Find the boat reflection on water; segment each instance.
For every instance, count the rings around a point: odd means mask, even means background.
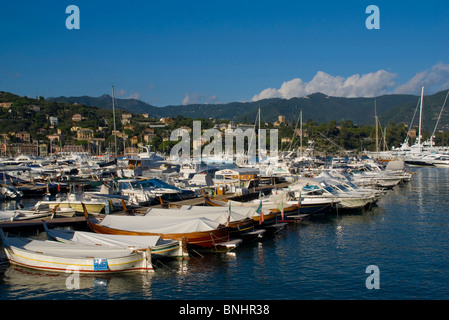
[[[151,298],[152,273],[141,273],[122,275],[117,274],[103,275],[94,275],[76,274],[68,270],[67,274],[41,271],[11,265],[5,270],[4,279],[4,284],[11,288],[8,292],[9,295],[1,298],[11,300],[27,297],[27,299],[70,299],[71,295],[78,298],[82,297],[89,298],[105,299],[122,297],[128,294],[137,294]]]
[[[2,285],[11,288],[6,295],[0,293],[0,299],[14,300],[26,298],[31,300],[36,299],[71,299],[71,297],[78,299],[119,299],[137,296],[141,299],[158,299],[153,293],[153,284],[157,287],[156,292],[164,291],[168,281],[170,283],[167,288],[173,289],[174,282],[180,288],[189,283],[193,275],[197,279],[207,279],[210,274],[216,272],[217,268],[223,268],[228,269],[236,259],[236,254],[211,254],[207,253],[188,260],[178,260],[156,261],[154,265],[157,273],[137,273],[96,275],[80,274],[76,275],[70,270],[66,273],[58,273],[35,270],[8,264],[5,255],[0,256],[0,273],[4,272]],[[75,275],[77,278],[74,282]]]

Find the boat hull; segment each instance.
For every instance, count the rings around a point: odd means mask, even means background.
[[[124,245],[119,245],[115,242],[122,242],[123,240],[120,235],[111,235],[108,236],[104,239],[95,240],[98,238],[92,240],[86,241],[86,237],[81,237],[81,240],[73,235],[73,231],[61,230],[56,231],[48,229],[47,225],[44,222],[44,226],[48,238],[55,241],[66,243],[80,243],[78,242],[86,243],[98,246],[115,246],[124,247]],[[137,248],[134,250],[141,251],[149,248],[152,259],[175,258],[182,258],[187,255],[183,254],[182,241],[161,241],[167,243],[157,243],[154,245],[150,244],[146,247]],[[129,245],[135,245],[135,242]]]
[[[337,205],[338,210],[339,209],[348,210],[360,210],[365,208],[371,204],[372,200],[368,199],[358,198],[340,198],[339,197],[340,201]]]
[[[228,223],[229,233],[230,237],[237,237],[243,234],[254,230],[254,220],[249,218],[233,222]]]
[[[321,204],[302,204],[295,206],[289,207],[289,210],[284,210],[284,215],[294,215],[298,214],[317,215],[321,215],[329,213],[333,211],[335,207],[335,204],[331,203],[325,203]]]
[[[73,209],[77,212],[79,213],[83,213],[83,207],[81,202],[66,202],[68,203],[62,202],[57,202],[54,204],[49,204],[49,209],[53,209],[58,203],[60,208],[69,208]],[[107,204],[103,203],[92,203],[84,202],[84,204],[89,213],[100,213],[105,211],[105,208]]]
[[[42,252],[33,250],[29,250],[10,244],[4,239],[4,248],[7,258],[11,264],[33,269],[54,272],[76,272],[84,274],[98,274],[128,272],[154,271],[151,261],[151,255],[147,251],[143,252],[134,252],[107,258],[102,257],[100,252],[98,257],[89,257],[76,255],[72,257],[54,255]]]

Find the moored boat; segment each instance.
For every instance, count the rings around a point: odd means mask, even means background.
[[[254,214],[255,208],[238,208],[220,207],[198,206],[183,206],[180,208],[163,209],[157,208],[152,208],[148,209],[145,215],[148,216],[168,216],[185,218],[186,217],[204,217],[219,223],[225,225],[229,228],[230,237],[240,237],[251,236],[247,233],[254,232],[254,220],[250,217]]]
[[[227,207],[230,203],[232,208],[253,208],[257,209],[251,212],[250,216],[257,224],[262,225],[267,225],[272,224],[276,222],[276,218],[279,212],[280,212],[278,208],[273,208],[269,209],[264,206],[259,209],[260,203],[247,202],[243,202],[232,200],[225,199],[221,200],[216,199],[212,199],[206,196],[204,196],[205,202],[208,206],[223,207]]]
[[[89,245],[132,249],[140,251],[150,250],[152,259],[171,258],[183,258],[188,256],[187,250],[183,250],[182,242],[175,240],[165,240],[158,236],[129,236],[123,235],[101,234],[82,231],[59,229],[50,229],[44,221],[44,226],[48,239],[65,243],[77,243]]]
[[[141,251],[120,248],[95,246],[76,243],[64,243],[53,241],[14,237],[6,237],[0,228],[0,235],[2,239],[6,255],[11,264],[33,269],[55,272],[67,272],[69,271],[90,274],[97,274],[140,271],[154,271],[151,261],[151,254],[149,250]]]
[[[113,201],[110,199],[104,199],[96,198],[86,199],[83,195],[79,194],[72,194],[74,193],[68,195],[66,199],[48,200],[42,200],[37,202],[34,207],[36,210],[46,208],[49,210],[51,210],[57,206],[62,209],[62,208],[73,209],[76,213],[84,213],[83,206],[84,205],[89,213],[104,213],[106,214],[116,210],[119,207],[114,205]]]
[[[94,217],[90,217],[85,209],[85,214],[88,226],[95,232],[105,234],[152,236],[156,235],[166,239],[171,239],[185,242],[189,246],[204,248],[217,248],[229,240],[229,228],[219,223],[206,218],[192,218],[166,217],[142,216],[131,216],[107,215],[103,218]]]

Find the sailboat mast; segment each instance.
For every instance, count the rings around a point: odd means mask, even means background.
[[[302,158],[303,154],[303,129],[302,124],[303,126],[302,119],[302,111],[301,109],[300,116],[300,154]]]
[[[419,126],[418,142],[418,145],[420,149],[421,152],[421,136],[422,118],[423,101],[423,97],[424,87],[422,87],[421,97],[420,106]]]
[[[261,152],[261,132],[260,134],[261,126],[260,108],[259,106],[258,113],[258,127],[259,125],[258,132],[258,161],[260,162],[262,157]]]
[[[114,130],[115,144],[115,158],[117,158],[117,142],[116,125],[115,108],[114,88],[114,86],[113,85],[112,88],[112,98],[113,116],[113,126]]]
[[[375,114],[375,122],[376,138],[376,154],[377,158],[379,158],[378,151],[379,153],[378,140],[378,122],[377,111],[376,100],[374,100]]]

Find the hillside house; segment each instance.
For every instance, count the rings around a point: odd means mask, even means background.
[[[82,114],[74,114],[72,117],[72,121],[77,122],[81,121],[83,118],[81,115]]]
[[[133,114],[128,113],[124,113],[123,115],[122,113],[122,117],[121,121],[122,125],[126,125],[131,123],[132,115]]]
[[[77,131],[77,140],[85,140],[89,141],[93,139],[93,134],[94,134],[93,130],[86,128],[84,128]]]
[[[15,137],[19,140],[23,142],[27,142],[29,143],[31,142],[31,138],[29,133],[25,132],[19,132],[15,134]]]
[[[11,102],[0,102],[0,107],[7,109],[11,108],[13,103]]]

